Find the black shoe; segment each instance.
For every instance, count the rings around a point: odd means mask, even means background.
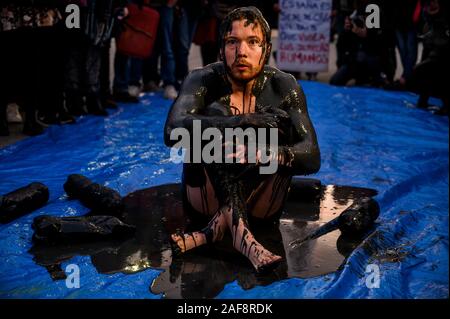
[[[118,107],[117,103],[115,102],[112,94],[110,93],[103,93],[102,95],[101,93],[101,98],[102,106],[105,108],[113,109],[117,109]]]
[[[66,97],[66,107],[69,113],[75,116],[77,116],[86,115],[87,113],[84,106],[84,102],[82,96],[78,94],[74,93],[68,93]]]
[[[37,120],[37,116],[36,112],[28,112],[27,111],[23,129],[23,134],[31,136],[34,136],[42,134],[44,132],[45,128],[43,125],[39,124]]]
[[[6,120],[1,119],[0,122],[0,136],[9,136],[9,131],[8,124]]]
[[[448,108],[444,107],[441,107],[440,109],[434,112],[433,113],[433,114],[443,116],[449,116],[449,113]]]
[[[90,114],[101,116],[105,116],[109,114],[107,112],[103,107],[101,101],[99,97],[95,95],[88,95],[86,99],[86,103],[88,112]]]
[[[31,136],[34,136],[42,134],[44,132],[45,128],[41,125],[36,122],[28,124],[25,124],[23,130],[23,134]]]
[[[112,97],[108,97],[104,99],[103,99],[102,103],[105,108],[113,109],[117,109],[118,107],[117,103],[114,101]]]
[[[421,108],[424,109],[428,108],[429,104],[428,106],[428,96],[424,95],[420,95],[418,100],[417,105],[416,103],[417,108]]]
[[[76,123],[76,120],[74,116],[73,116],[65,110],[63,110],[58,113],[58,120],[59,124],[72,124]]]
[[[129,103],[139,103],[139,98],[131,95],[127,92],[120,92],[114,94],[114,100],[118,102]]]
[[[38,111],[36,118],[37,123],[44,127],[47,127],[54,124],[58,124],[59,123],[56,114],[43,114],[41,115]]]

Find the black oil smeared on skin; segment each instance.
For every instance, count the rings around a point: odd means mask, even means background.
[[[239,242],[236,242],[238,235],[239,223],[242,222],[244,227],[248,230],[248,220],[246,206],[246,200],[245,187],[242,180],[233,180],[236,173],[242,168],[237,164],[228,165],[226,164],[210,164],[207,169],[208,175],[210,176],[214,189],[223,190],[217,194],[219,206],[231,209],[232,217],[232,227],[231,227],[233,242],[233,246],[237,248],[244,253],[247,247],[245,242],[246,234],[246,229]]]
[[[207,188],[206,184],[205,184],[201,186],[201,193],[202,209],[203,211],[201,212],[209,212],[209,206],[207,198],[208,200]]]
[[[248,128],[275,127],[279,130],[278,151],[282,160],[279,164],[279,169],[284,170],[283,175],[277,171],[271,197],[271,203],[265,213],[266,218],[275,213],[272,208],[277,198],[285,198],[282,193],[287,191],[292,175],[303,175],[317,172],[320,166],[320,155],[315,132],[309,117],[303,91],[292,76],[269,66],[265,65],[270,55],[270,28],[259,11],[253,7],[237,9],[228,15],[221,27],[222,54],[225,48],[225,37],[231,30],[233,21],[245,19],[245,25],[260,26],[264,35],[263,48],[260,63],[265,62],[260,72],[251,79],[247,79],[244,88],[248,82],[254,80],[249,97],[255,96],[255,113],[251,113],[252,97],[247,108],[245,100],[246,90],[243,91],[243,112],[237,112],[237,108],[231,105],[232,86],[229,80],[231,73],[223,55],[223,62],[214,63],[190,73],[184,82],[178,98],[171,107],[165,126],[165,144],[170,147],[179,141],[169,139],[172,129],[183,127],[192,132],[193,120],[201,120],[202,130],[213,127],[219,129],[224,137],[225,128]],[[254,164],[194,164],[184,163],[184,174],[191,177],[183,180],[186,185],[201,188],[202,208],[208,213],[206,182],[197,186],[199,179],[205,181],[205,168],[211,181],[220,207],[228,207],[232,213],[232,228],[233,246],[248,257],[251,249],[255,249],[255,255],[259,256],[262,252],[254,242],[249,245],[244,235],[237,244],[239,223],[242,222],[246,231],[248,229],[247,200],[249,196],[269,175],[260,175],[258,166]],[[216,223],[221,216],[215,216],[209,225],[202,230],[208,243],[219,237],[215,233],[221,230]],[[279,116],[280,113],[286,114],[287,119]],[[235,59],[238,60],[238,52],[236,48]]]
[[[266,218],[270,216],[270,214],[273,210],[273,206],[276,202],[276,200],[282,196],[281,192],[284,190],[285,192],[283,200],[284,202],[286,195],[287,197],[287,190],[291,181],[291,178],[287,178],[284,176],[280,175],[276,175],[272,190],[270,204],[267,208],[264,218]]]
[[[210,244],[216,241],[217,239],[222,238],[224,233],[223,224],[221,224],[219,220],[223,217],[223,214],[221,210],[218,210],[218,211],[211,220],[206,227],[201,230],[200,232],[204,234],[207,243]]]
[[[243,113],[247,113],[249,112],[245,112],[245,100],[246,90],[246,86],[244,86],[243,93],[243,100],[242,105]]]

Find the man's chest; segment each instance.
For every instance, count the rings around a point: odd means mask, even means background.
[[[256,112],[256,97],[252,94],[247,95],[249,96],[245,96],[242,94],[231,94],[229,100],[229,104],[230,110],[233,115],[252,113]]]

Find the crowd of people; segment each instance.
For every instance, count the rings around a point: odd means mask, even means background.
[[[117,108],[117,102],[137,103],[141,92],[160,91],[165,98],[172,100],[176,99],[181,83],[189,71],[188,60],[192,42],[200,46],[203,65],[218,61],[218,27],[226,14],[236,7],[253,5],[261,10],[272,29],[276,29],[280,5],[277,0],[258,1],[254,0],[40,0],[2,1],[0,5],[0,135],[9,135],[8,121],[24,121],[23,133],[29,135],[41,134],[48,125],[75,123],[77,116],[89,114],[100,116],[108,115],[107,108]],[[438,112],[448,115],[448,91],[445,86],[448,70],[449,35],[448,10],[444,0],[371,1],[363,0],[333,0],[331,41],[336,38],[337,72],[329,79],[332,85],[347,85],[353,80],[356,85],[370,85],[389,89],[413,91],[419,93],[418,107],[428,107],[428,98],[434,96],[443,100],[443,106]],[[160,14],[155,46],[150,57],[142,59],[115,52],[114,69],[110,69],[111,40],[120,36],[122,25],[129,13],[126,6],[131,3],[152,8]],[[365,8],[369,2],[381,6],[381,29],[369,29],[360,23],[366,16]],[[70,4],[76,4],[81,10],[81,28],[68,29],[65,23],[68,14],[65,9]],[[399,49],[403,71],[400,79],[394,79],[396,67],[395,49]],[[421,60],[417,62],[419,40],[424,45]],[[315,79],[315,74],[308,73],[308,79]]]
[[[418,107],[427,108],[429,97],[433,96],[442,99],[442,107],[435,113],[444,115],[448,115],[449,94],[446,81],[450,70],[448,58],[450,52],[449,41],[449,14],[447,2],[440,0],[369,1],[365,0],[338,0],[334,2],[333,19],[333,31],[338,35],[336,46],[338,71],[330,78],[330,83],[334,85],[347,85],[351,79],[358,85],[369,85],[392,90],[409,90],[419,94]],[[369,3],[378,3],[381,9],[381,28],[366,28],[364,22],[368,14],[364,10]],[[396,57],[396,47],[399,51],[401,64],[403,71],[399,79],[393,79],[397,68]],[[418,60],[419,42],[422,42],[423,49],[420,61]]]

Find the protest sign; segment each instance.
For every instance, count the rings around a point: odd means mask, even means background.
[[[315,72],[328,71],[330,31],[331,0],[280,0],[280,8],[278,41],[277,62],[278,68],[288,71]]]

